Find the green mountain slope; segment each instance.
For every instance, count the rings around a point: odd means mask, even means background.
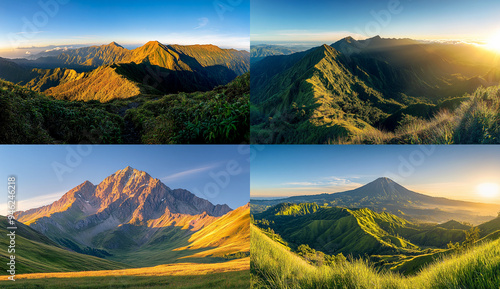
[[[406,115],[429,119],[437,114],[441,105],[448,100],[472,92],[479,87],[496,84],[500,78],[495,78],[497,74],[491,72],[496,62],[491,54],[475,47],[475,55],[483,52],[490,61],[489,66],[485,66],[485,61],[473,65],[459,62],[456,53],[448,57],[440,49],[434,49],[435,44],[425,44],[408,39],[385,39],[376,37],[361,41],[347,38],[331,45],[324,45],[304,52],[281,56],[271,56],[258,61],[252,68],[252,91],[251,100],[253,107],[252,122],[252,143],[324,143],[349,141],[355,137],[379,128],[394,131]]]
[[[170,189],[159,180],[153,178],[146,173],[128,167],[115,173],[96,185],[87,181],[69,191],[58,200],[49,205],[15,213],[15,217],[20,221],[41,232],[58,244],[76,251],[137,266],[157,265],[178,262],[187,257],[203,262],[221,261],[221,258],[246,257],[249,250],[249,206],[244,206],[233,211],[226,205],[215,205],[183,189]]]
[[[282,215],[276,214],[272,216],[269,212],[275,211],[275,207],[263,213],[254,215],[256,223],[272,229],[280,235],[294,247],[304,244],[308,244],[313,248],[329,254],[343,253],[345,255],[361,256],[365,254],[389,254],[407,252],[411,252],[419,248],[401,236],[411,236],[417,232],[416,226],[409,222],[396,216],[386,213],[379,214],[367,209],[323,208],[305,215]],[[309,206],[312,204],[300,204],[300,206]]]
[[[249,143],[249,113],[250,75],[246,73],[224,86],[219,86],[208,92],[185,93],[161,95],[159,91],[151,87],[132,84],[130,91],[138,90],[148,93],[153,93],[125,99],[115,99],[105,103],[93,101],[86,102],[57,100],[52,97],[0,80],[0,142],[14,144],[79,143],[92,143],[96,144],[111,143],[154,143],[158,144],[173,143],[213,143],[217,144],[230,143]],[[102,93],[84,85],[87,79],[78,79],[79,87],[91,97]],[[132,66],[126,64],[107,69],[111,76],[123,80],[114,70]],[[102,82],[103,86],[110,88],[114,85],[94,74],[94,79]],[[120,96],[117,92],[124,90],[121,88],[110,92],[111,95]],[[70,70],[58,70],[64,76]],[[49,75],[57,70],[45,71]],[[59,91],[64,95],[66,91]]]
[[[434,262],[414,276],[406,277],[385,271],[379,271],[360,260],[356,260],[330,266],[324,265],[320,267],[309,264],[301,257],[289,251],[281,245],[273,241],[253,225],[250,230],[252,235],[251,252],[251,274],[256,288],[321,288],[328,284],[329,288],[458,288],[495,288],[500,286],[500,278],[497,272],[500,261],[500,239],[478,246],[466,252],[445,257],[438,262]]]
[[[16,247],[15,256],[17,274],[45,272],[61,272],[120,269],[128,268],[131,266],[112,261],[73,252],[62,247],[40,233],[19,222],[16,222],[17,226],[16,235]],[[6,249],[1,251],[0,255],[3,261],[7,262],[11,255]],[[0,239],[0,243],[4,248],[8,248],[9,244],[9,240],[5,237]],[[2,225],[0,232],[3,236],[7,236],[8,232]],[[7,225],[7,218],[0,215],[0,222]],[[4,269],[1,274],[8,274]]]

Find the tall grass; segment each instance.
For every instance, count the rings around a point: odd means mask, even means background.
[[[345,264],[334,267],[317,267],[309,264],[297,255],[287,250],[281,245],[274,242],[262,233],[256,227],[252,226],[251,231],[251,259],[252,287],[261,289],[274,288],[294,289],[305,288],[425,288],[500,288],[500,240],[493,241],[473,248],[468,251],[447,256],[433,263],[414,276],[406,277],[387,271],[378,271],[363,260],[354,260]]]
[[[362,143],[385,144],[389,143],[396,144],[496,144],[500,143],[500,86],[495,87],[479,88],[472,94],[470,99],[464,102],[454,111],[443,110],[438,113],[430,120],[416,119],[411,122],[398,127],[394,133],[390,132],[385,132],[375,129],[365,130],[348,141],[343,140],[343,143]]]

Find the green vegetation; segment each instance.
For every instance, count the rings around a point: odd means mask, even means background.
[[[469,96],[454,110],[443,109],[434,114],[432,118],[428,119],[407,117],[406,121],[401,122],[394,132],[384,132],[377,130],[371,130],[357,136],[351,141],[354,143],[372,143],[381,144],[385,143],[396,144],[496,144],[500,143],[500,85],[486,88],[478,88],[473,94]]]
[[[440,224],[411,222],[386,212],[378,213],[365,208],[361,209],[332,208],[324,207],[320,208],[316,211],[285,215],[281,214],[283,208],[307,208],[314,204],[293,204],[285,203],[274,206],[263,212],[253,215],[252,223],[261,230],[260,232],[287,250],[296,252],[312,264],[325,264],[338,262],[337,257],[341,259],[346,256],[357,259],[362,258],[378,270],[388,270],[406,275],[413,275],[429,264],[441,258],[469,250],[476,244],[497,240],[500,235],[499,218],[475,227],[453,221]],[[497,228],[490,230],[486,228]]]
[[[240,288],[248,288],[250,276],[248,270],[242,271],[220,273],[216,272],[204,275],[174,276],[130,276],[125,275],[94,277],[62,278],[24,279],[18,279],[14,282],[10,281],[0,281],[1,288],[23,288],[27,289],[42,288],[52,289],[69,288],[138,288],[160,289],[167,288],[192,289],[215,288],[227,289]]]
[[[484,243],[459,253],[441,257],[420,271],[417,275],[406,277],[387,271],[378,271],[366,261],[360,259],[332,264],[313,265],[308,263],[305,259],[283,248],[283,246],[274,242],[267,237],[256,227],[252,226],[251,259],[252,288],[260,289],[271,288],[297,289],[312,288],[446,288],[498,288],[500,284],[500,277],[497,273],[500,266],[500,240]]]
[[[96,103],[70,102],[56,100],[28,89],[0,80],[0,142],[12,144],[76,143],[121,143],[124,123],[120,116],[107,111]]]
[[[142,136],[142,143],[238,143],[247,142],[249,137],[248,117],[249,113],[249,84],[250,74],[246,73],[225,86],[218,87],[209,92],[187,94],[167,95],[159,99],[147,101],[137,108],[128,110],[124,118],[134,124],[135,128]]]
[[[225,86],[220,86],[209,92],[183,93],[168,95],[140,95],[134,98],[113,100],[107,103],[102,103],[95,101],[83,102],[58,100],[8,82],[0,80],[0,142],[15,144],[68,143],[116,144],[125,143],[241,143],[249,141],[248,123],[249,107],[248,103],[249,93],[249,73],[246,73]]]
[[[18,274],[23,273],[52,272],[86,271],[93,270],[105,270],[129,268],[131,267],[125,264],[73,252],[61,247],[43,235],[19,222],[16,222],[18,228],[16,232],[16,249],[15,253],[16,257],[16,269]],[[0,255],[1,259],[6,263],[9,259],[11,254],[5,250],[1,250]],[[10,240],[4,237],[0,239],[0,245],[4,248],[8,248]],[[2,225],[0,232],[3,236],[7,236],[8,232]],[[7,217],[0,216],[0,222],[7,225]],[[9,274],[3,269],[0,274],[3,275]]]
[[[361,143],[365,144],[380,143],[498,143],[498,97],[493,90],[488,92],[480,86],[497,85],[500,80],[495,72],[498,62],[492,54],[480,48],[463,46],[443,49],[447,45],[423,44],[407,39],[383,39],[377,37],[363,41],[346,38],[330,46],[325,45],[303,52],[280,56],[268,57],[252,64],[251,127],[251,143]],[[481,55],[483,60],[469,63],[464,57],[470,54]],[[473,53],[457,53],[454,48],[465,50]]]

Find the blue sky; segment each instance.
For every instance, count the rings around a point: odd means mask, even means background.
[[[500,11],[500,1],[492,0],[473,1],[469,0],[357,0],[348,1],[342,0],[325,0],[309,1],[287,0],[251,0],[251,42],[302,41],[317,41],[329,44],[346,36],[350,35],[356,38],[364,38],[376,36],[401,38],[406,37],[418,39],[457,39],[471,41],[486,41],[491,35],[500,30],[500,23],[497,16]]]
[[[2,1],[0,8],[0,50],[4,54],[12,54],[12,47],[48,46],[53,45],[59,46],[85,44],[107,44],[113,41],[123,45],[141,45],[152,40],[157,40],[165,44],[214,44],[226,48],[249,49],[250,0],[218,0],[214,1],[200,0],[187,0],[169,1],[146,0],[142,1],[120,0],[99,1],[95,0],[26,0],[22,1]]]
[[[500,187],[500,146],[395,146],[391,145],[379,146],[264,146],[251,163],[251,197],[274,197],[339,192],[359,187],[381,177],[388,177],[406,187],[415,191],[431,195],[464,200],[496,203],[500,203],[500,193],[485,197],[477,188],[483,184],[493,184]]]
[[[171,189],[180,188],[186,189],[215,204],[227,204],[233,209],[249,202],[249,169],[248,152],[236,146],[132,146],[125,145],[106,146],[39,146],[0,146],[0,177],[7,185],[7,176],[16,175],[18,179],[18,187],[17,200],[22,202],[18,209],[23,210],[51,203],[60,198],[63,194],[87,180],[96,185],[115,172],[128,166],[147,172],[153,177],[159,179]],[[5,215],[6,204],[6,194],[4,200],[0,201],[1,210],[0,214]],[[228,182],[222,175],[227,176],[231,172]],[[227,168],[228,163],[234,167]],[[70,172],[63,171],[70,168]]]

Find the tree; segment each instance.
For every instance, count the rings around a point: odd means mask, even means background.
[[[464,240],[462,244],[462,245],[464,248],[468,248],[472,247],[477,240],[479,240],[480,233],[480,229],[478,227],[474,227],[469,230],[465,232],[466,236],[465,242]]]
[[[454,243],[451,242],[451,241],[447,244],[447,248],[450,249],[458,249],[460,248],[460,244],[458,242]]]

